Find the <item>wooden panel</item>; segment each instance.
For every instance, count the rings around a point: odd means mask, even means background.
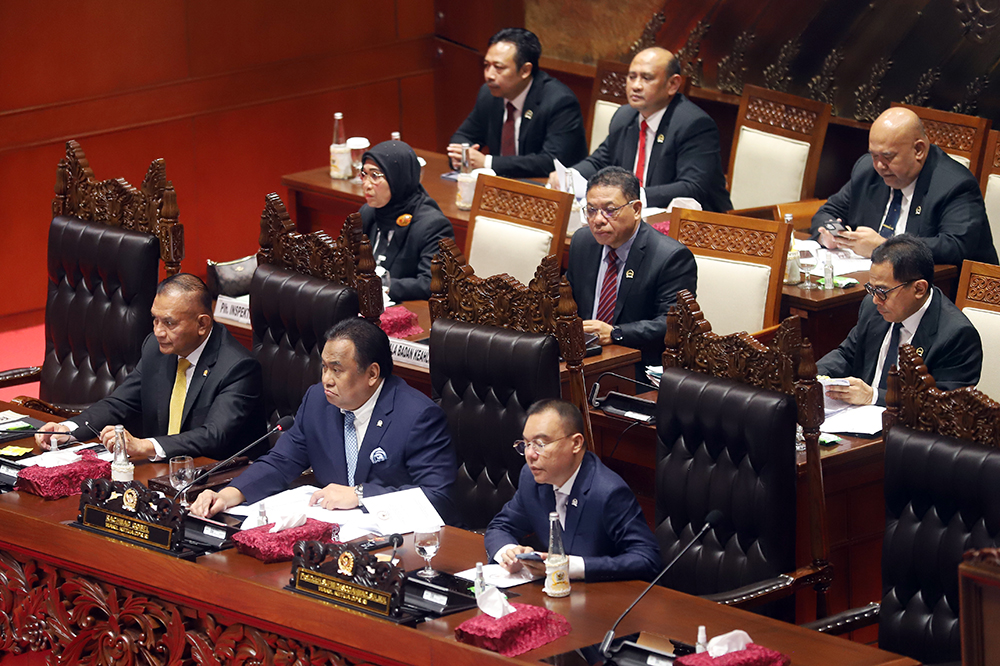
[[[436,137],[437,115],[434,101],[430,94],[434,87],[434,77],[431,73],[399,79],[399,95],[400,123],[398,127],[403,140],[413,146],[430,148],[436,145]]]
[[[435,42],[435,83],[433,100],[437,114],[437,144],[433,149],[444,153],[451,137],[473,108],[477,93],[483,82],[482,63],[483,59],[482,52],[458,45],[438,38]]]
[[[499,30],[506,27],[525,27],[525,10],[523,0],[479,0],[473,3],[466,0],[434,0],[435,22],[435,30],[436,34],[458,44],[473,48],[484,53],[489,38]]]

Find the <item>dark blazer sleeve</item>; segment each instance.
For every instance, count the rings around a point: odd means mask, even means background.
[[[601,169],[607,166],[616,165],[622,166],[627,169],[631,169],[633,165],[620,165],[622,148],[620,144],[623,140],[629,124],[634,121],[638,114],[630,105],[624,104],[615,112],[609,125],[609,132],[606,138],[590,156],[572,166],[586,179],[589,179]]]
[[[616,551],[616,555],[584,556],[585,582],[628,579],[651,580],[661,566],[659,547],[630,488],[618,483],[607,496],[604,504],[602,524]]]
[[[485,533],[484,542],[491,563],[497,552],[503,547],[509,544],[517,545],[530,533],[537,531],[538,527],[532,523],[534,515],[546,512],[546,507],[541,505],[541,501],[537,491],[537,485],[526,464],[520,472],[518,488],[513,497],[490,522]]]
[[[701,203],[706,210],[712,210],[717,197],[724,199],[723,208],[730,209],[721,165],[719,132],[715,123],[709,116],[701,113],[690,117],[678,116],[672,119],[669,131],[676,134],[674,145],[675,175],[671,182],[659,184],[647,184],[645,188],[648,206],[666,207],[675,197],[691,197]],[[719,192],[709,191],[714,186]]]
[[[966,258],[996,264],[997,260],[979,184],[971,177],[958,179],[950,177],[954,167],[947,165],[938,168],[940,175],[932,180],[932,189],[928,191],[926,199],[936,217],[936,228],[925,234],[916,230],[932,251],[935,263],[961,265]],[[945,155],[939,161],[951,159]],[[906,230],[910,230],[909,218]],[[963,169],[957,162],[954,166]]]
[[[410,225],[411,228],[388,269],[390,275],[389,296],[396,303],[409,300],[426,300],[430,298],[431,261],[439,249],[438,243],[441,238],[455,238],[451,222],[438,209],[425,205],[414,218]]]
[[[950,390],[970,386],[974,387],[978,384],[981,376],[983,357],[981,339],[976,329],[971,325],[959,327],[942,345],[940,358],[935,358],[932,371],[937,387],[942,390]]]

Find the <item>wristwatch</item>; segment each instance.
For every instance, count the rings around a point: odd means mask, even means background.
[[[363,499],[363,484],[356,484],[353,488],[357,496],[359,507],[362,503]]]
[[[623,335],[622,331],[620,327],[613,327],[610,336],[613,343],[621,345],[623,340]]]

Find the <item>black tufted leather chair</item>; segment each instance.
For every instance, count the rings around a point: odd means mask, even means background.
[[[253,333],[253,352],[262,366],[265,408],[269,425],[273,426],[282,416],[295,414],[306,389],[320,380],[322,352],[325,332],[336,323],[346,318],[358,316],[359,306],[357,292],[353,289],[331,281],[299,273],[269,264],[259,264],[250,285],[251,314]]]
[[[655,530],[665,562],[671,560],[702,526],[709,511],[720,510],[725,519],[693,546],[664,578],[663,585],[692,594],[715,595],[754,585],[795,569],[796,477],[795,458],[796,404],[793,396],[679,368],[664,368],[656,409],[657,429]]]
[[[537,400],[560,397],[559,348],[553,336],[518,332],[491,326],[477,325],[439,318],[432,326],[430,341],[430,364],[432,395],[446,413],[459,464],[453,497],[465,526],[471,529],[483,529],[514,493],[524,458],[513,449],[513,442],[521,438],[528,407]]]

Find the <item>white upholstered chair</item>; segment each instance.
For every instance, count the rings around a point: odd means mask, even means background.
[[[532,184],[488,175],[481,175],[477,179],[475,197],[470,214],[465,253],[469,263],[477,274],[486,276],[506,273],[526,285],[530,282],[542,258],[551,253],[561,265],[565,242],[566,228],[572,205],[573,195]]]
[[[723,335],[740,331],[758,331],[778,324],[781,292],[792,227],[782,221],[758,219],[725,214],[674,208],[672,214],[669,235],[689,247],[695,256],[698,268],[697,301],[716,334]]]
[[[596,71],[591,94],[592,105],[590,118],[589,139],[589,150],[592,154],[607,136],[611,119],[620,106],[627,103],[625,87],[628,70],[628,65],[615,61],[608,61],[602,60],[597,63]]]
[[[995,400],[1000,400],[1000,267],[973,261],[964,261],[955,304],[970,320],[980,334],[983,350],[983,366],[981,378],[977,388]]]
[[[1000,132],[992,129],[988,134],[983,162],[980,171],[980,183],[985,203],[987,214],[991,229],[994,244],[1000,253]]]
[[[830,105],[767,89],[749,85],[744,87],[734,133],[729,168],[730,192],[734,209],[749,208],[812,198],[821,152],[830,115]]]

